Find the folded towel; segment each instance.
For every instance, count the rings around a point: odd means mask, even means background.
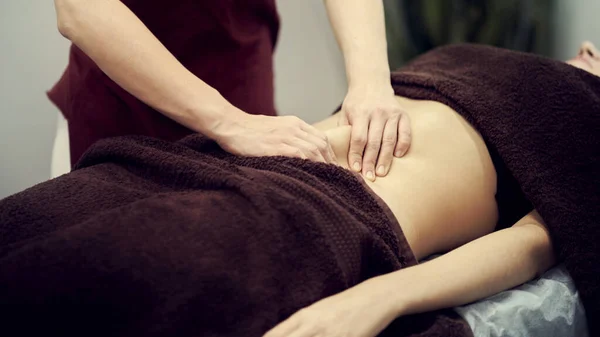
[[[497,153],[508,171],[516,179],[524,195],[538,211],[547,224],[559,262],[563,261],[578,288],[585,308],[591,336],[600,336],[600,222],[600,78],[570,65],[538,56],[491,47],[466,44],[443,47],[429,52],[394,74],[392,81],[397,94],[416,99],[436,100],[452,107],[480,132],[491,151]],[[519,216],[526,215],[521,208]]]

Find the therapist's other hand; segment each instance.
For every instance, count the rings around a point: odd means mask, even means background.
[[[337,164],[335,155],[325,134],[295,116],[274,116],[251,115],[238,110],[227,117],[217,126],[215,141],[227,152],[238,155],[255,157],[264,156],[282,156],[302,158],[319,162]]]
[[[386,288],[380,286],[373,280],[367,280],[361,284],[330,297],[321,300],[297,312],[266,333],[263,337],[314,337],[318,336],[327,337],[344,337],[348,336],[365,337],[374,337],[392,322],[396,318],[393,309],[393,304]]]
[[[351,169],[357,172],[362,172],[363,176],[374,182],[376,176],[385,176],[389,171],[393,157],[401,157],[408,151],[411,141],[411,130],[409,118],[395,97],[393,89],[390,85],[351,88],[343,102],[339,125],[352,125],[350,145],[348,156],[348,162]]]

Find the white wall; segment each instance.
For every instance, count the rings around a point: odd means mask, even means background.
[[[53,2],[49,0],[0,0],[0,198],[7,196],[48,178],[50,174],[50,158],[57,114],[54,106],[47,100],[45,93],[59,77],[67,63],[68,42],[57,32]]]
[[[588,40],[594,43],[600,49],[600,0],[557,0],[555,9],[554,26],[555,42],[553,54],[555,58],[562,60],[572,59],[575,56],[582,41]]]
[[[277,0],[282,24],[275,56],[276,96],[276,102],[279,113],[283,115],[297,115],[309,122],[315,122],[322,119],[333,111],[342,101],[346,92],[346,81],[342,55],[339,50],[328,21],[324,5],[322,0]]]

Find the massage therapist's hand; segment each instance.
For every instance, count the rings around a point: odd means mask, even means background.
[[[407,151],[411,142],[411,131],[409,118],[395,97],[391,85],[385,85],[350,88],[343,103],[339,125],[352,125],[350,145],[348,156],[349,167],[356,172],[362,172],[363,176],[370,180],[374,181],[376,176],[385,176],[389,171],[393,157],[402,157]]]
[[[238,109],[232,113],[228,113],[224,119],[215,127],[213,139],[225,150],[233,154],[244,156],[275,156],[279,155],[307,159],[320,162],[338,164],[335,155],[325,134],[295,116],[281,116],[277,117],[256,115],[250,115]]]
[[[365,337],[374,337],[396,318],[391,309],[392,305],[389,294],[386,287],[381,287],[374,278],[345,291],[319,301],[297,312],[266,333],[263,337],[344,337],[348,336]]]

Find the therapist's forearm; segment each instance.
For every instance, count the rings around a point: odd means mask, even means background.
[[[325,0],[329,19],[333,28],[336,38],[344,56],[349,88],[378,85],[390,87],[390,73],[387,54],[387,48],[383,1],[379,0]]]
[[[108,76],[123,88],[142,101],[179,123],[193,130],[209,135],[214,125],[220,122],[226,109],[235,110],[217,91],[198,78],[184,67],[131,11],[118,0],[55,0],[59,28],[60,32],[88,55],[100,68]]]
[[[495,232],[473,241],[431,261],[373,279],[377,286],[385,289],[389,300],[388,304],[394,312],[395,317],[462,305],[484,298],[521,284],[544,272],[555,263],[550,238],[546,231],[535,225],[525,225]]]

